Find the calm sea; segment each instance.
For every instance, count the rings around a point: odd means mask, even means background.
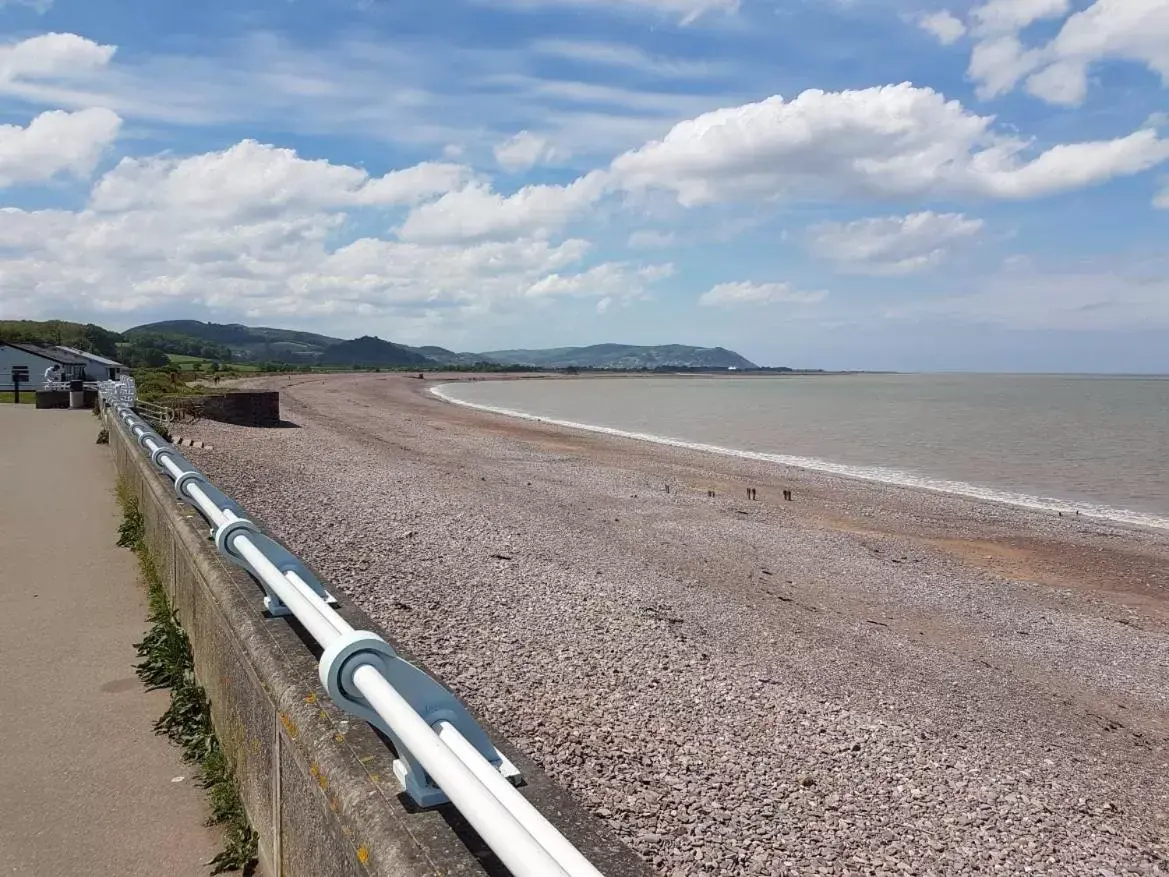
[[[436,391],[450,400],[511,414],[717,452],[1045,509],[1076,510],[1093,516],[1169,529],[1169,377],[963,375],[865,375],[749,378],[595,378],[575,380],[488,381],[442,387]]]

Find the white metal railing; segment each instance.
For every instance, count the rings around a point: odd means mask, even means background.
[[[264,604],[271,616],[293,615],[325,650],[319,662],[319,678],[332,699],[345,711],[370,722],[392,740],[398,756],[393,767],[407,794],[423,808],[451,801],[515,877],[601,877],[600,873],[512,784],[519,774],[459,702],[445,687],[399,656],[385,640],[373,632],[355,630],[332,606],[337,602],[300,560],[249,521],[243,509],[223,494],[126,404],[126,388],[110,381],[102,385],[102,400],[132,439],[143,448],[159,471],[172,480],[179,497],[197,508],[210,525],[217,551],[255,577],[266,593]]]
[[[150,402],[138,401],[133,409],[144,418],[158,424],[169,424],[174,422],[176,418],[175,410],[167,406],[158,405]]]
[[[98,382],[97,387],[103,399],[111,404],[119,404],[131,408],[135,407],[137,403],[136,383],[133,377],[124,374],[119,380]]]
[[[85,385],[95,387],[105,401],[130,408],[147,420],[157,424],[167,425],[176,421],[176,411],[170,407],[138,400],[135,380],[129,376],[122,376],[118,381],[105,381]]]
[[[67,391],[71,390],[72,381],[59,381],[47,381],[42,384],[41,389],[48,391]],[[98,389],[101,382],[95,382],[87,381],[83,383],[83,389]]]

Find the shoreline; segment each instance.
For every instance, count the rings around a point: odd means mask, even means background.
[[[356,375],[267,384],[281,391],[284,416],[300,428],[264,430],[201,422],[190,430],[217,450],[189,452],[196,464],[347,599],[355,600],[666,876],[853,873],[970,873],[998,864],[1004,871],[1066,876],[1169,866],[1169,574],[1169,540],[1164,533],[948,495],[525,421],[444,403],[416,378]]]
[[[1063,513],[1140,528],[1169,532],[1169,516],[1082,501],[1075,501],[1016,492],[964,482],[915,474],[879,465],[863,466],[839,463],[823,459],[745,450],[697,442],[650,433],[641,433],[618,428],[542,416],[518,410],[457,399],[442,390],[467,381],[445,381],[440,385],[427,388],[427,392],[446,403],[488,413],[560,427],[699,452],[758,461],[786,467],[863,481],[962,497],[1041,512]],[[489,375],[485,380],[499,379]]]

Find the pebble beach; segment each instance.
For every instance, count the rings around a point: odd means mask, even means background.
[[[1169,874],[1169,532],[1053,514],[522,421],[450,405],[425,392],[438,379],[366,374],[255,380],[280,392],[284,429],[245,428],[203,420],[182,431],[215,449],[183,448],[214,482],[317,570],[332,589],[361,605],[471,706],[605,821],[662,875]]]

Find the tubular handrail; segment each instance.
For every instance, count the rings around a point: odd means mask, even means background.
[[[103,403],[132,440],[142,447],[157,469],[172,482],[179,497],[195,507],[211,526],[217,550],[227,559],[245,569],[266,591],[265,607],[272,616],[293,615],[324,650],[318,673],[331,698],[344,710],[371,723],[390,737],[398,754],[394,769],[406,792],[421,807],[451,802],[516,877],[602,877],[599,871],[508,781],[519,774],[449,691],[399,655],[376,633],[355,630],[332,606],[336,601],[301,561],[261,531],[238,505],[228,498],[130,407],[130,390],[121,382],[104,382],[100,387]]]
[[[71,390],[72,381],[65,381],[57,380],[55,381],[47,381],[42,384],[41,389],[48,391],[67,391]],[[83,381],[83,388],[88,390],[99,389],[101,382]]]
[[[175,418],[175,413],[172,408],[154,403],[139,400],[133,409],[145,419],[152,421],[156,423],[167,424],[174,422]]]
[[[114,402],[132,408],[137,404],[136,385],[134,378],[128,375],[123,375],[119,380],[98,382],[96,386],[102,398],[108,402]]]

